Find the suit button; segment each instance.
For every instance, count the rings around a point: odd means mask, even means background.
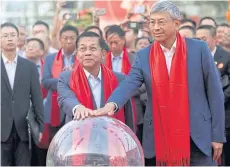
[[[11,102],[14,103],[16,101],[14,100]]]

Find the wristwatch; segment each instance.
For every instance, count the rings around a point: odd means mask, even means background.
[[[114,112],[114,113],[118,112],[119,108],[117,104],[113,102],[110,103],[114,104],[115,107]]]

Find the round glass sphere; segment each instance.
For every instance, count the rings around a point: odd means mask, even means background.
[[[144,166],[144,156],[142,148],[140,143],[138,139],[131,129],[123,123],[116,119],[109,117],[104,116],[102,117],[94,117],[83,120],[75,121],[77,120],[72,121],[68,123],[60,129],[54,137],[48,149],[46,165],[49,166]]]

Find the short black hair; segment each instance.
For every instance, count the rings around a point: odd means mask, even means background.
[[[148,37],[140,37],[136,39],[135,42],[135,48],[137,44],[140,40],[145,39],[149,41],[150,44],[151,42]]]
[[[49,26],[46,22],[39,20],[34,23],[33,28],[37,25],[42,25],[46,27],[49,32],[49,29],[50,31]]]
[[[103,38],[98,35],[97,33],[93,32],[89,32],[91,31],[87,32],[84,32],[80,35],[78,37],[76,41],[76,48],[78,48],[78,44],[81,39],[85,37],[94,37],[98,38],[99,44],[102,49],[104,49],[104,42],[105,42]]]
[[[97,29],[99,32],[101,37],[103,37],[103,33],[101,29],[97,26],[88,26],[85,30],[85,32],[87,32],[93,29]]]
[[[196,26],[196,22],[191,19],[185,18],[187,19],[183,19],[181,22],[181,24],[183,24],[187,22],[192,23],[193,27],[196,28],[197,24]]]
[[[179,28],[179,32],[181,30],[187,29],[191,31],[192,31],[193,35],[197,34],[196,33],[196,29],[194,27],[190,26],[183,26]]]
[[[108,52],[110,51],[109,47],[105,40],[103,38],[103,42],[102,49],[103,49]]]
[[[116,34],[120,37],[124,37],[125,35],[125,33],[121,27],[117,25],[112,25],[109,27],[108,28],[106,32],[106,38],[108,38],[108,36],[112,34]]]
[[[69,31],[74,31],[72,32],[76,33],[77,37],[79,34],[79,32],[77,28],[73,26],[69,25],[65,25],[60,31],[60,37],[64,32]]]
[[[228,27],[229,29],[230,25],[226,23],[222,23],[218,25],[217,28],[220,27]]]
[[[216,28],[217,24],[214,18],[210,17],[204,17],[202,18],[201,19],[199,23],[200,26],[202,22],[202,21],[207,20],[212,20],[214,23]]]
[[[45,47],[43,41],[37,38],[31,38],[27,39],[27,44],[32,41],[37,41],[39,44],[40,45],[40,49],[45,50]]]
[[[5,27],[10,27],[15,29],[17,33],[17,35],[19,35],[19,31],[17,26],[14,24],[10,22],[6,22],[2,24],[1,25],[1,29]]]
[[[213,37],[217,36],[216,35],[216,28],[210,25],[202,25],[198,27],[197,30],[208,30]]]

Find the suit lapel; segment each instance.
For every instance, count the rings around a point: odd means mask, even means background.
[[[23,64],[22,63],[24,62],[22,62],[20,57],[18,56],[17,64],[15,74],[14,84],[13,89],[13,94],[15,94],[15,92],[17,89],[18,83],[20,79],[21,74],[23,74]]]
[[[214,58],[215,62],[219,62],[219,61],[222,57],[222,53],[221,55],[220,50],[218,46],[217,45],[216,53],[215,51]]]
[[[1,73],[4,79],[4,80],[9,92],[10,92],[11,95],[12,93],[12,89],[10,85],[9,79],[6,71],[4,63],[1,57]]]

